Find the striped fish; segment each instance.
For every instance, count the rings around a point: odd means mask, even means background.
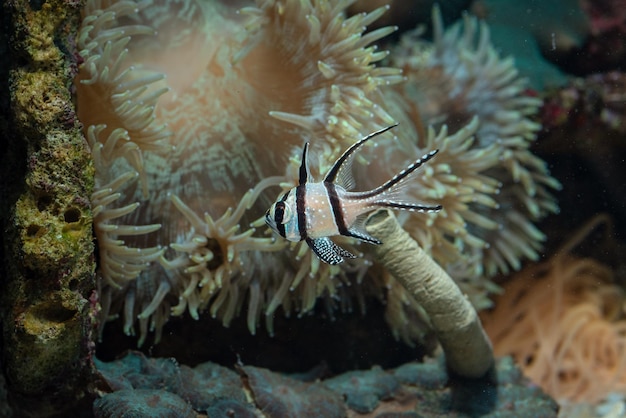
[[[412,173],[437,154],[438,150],[429,152],[385,183],[373,190],[361,192],[351,192],[354,186],[354,180],[351,169],[355,151],[370,139],[398,125],[394,124],[366,136],[347,149],[337,160],[326,175],[322,182],[312,182],[307,164],[308,142],[304,147],[299,173],[299,184],[281,196],[266,213],[265,220],[268,226],[282,237],[294,242],[305,240],[314,253],[323,261],[329,264],[339,264],[346,258],[356,258],[355,255],[335,244],[329,237],[339,235],[351,237],[373,244],[382,244],[379,240],[367,233],[364,225],[368,213],[378,208],[388,208],[424,212],[433,212],[441,210],[441,206],[427,206],[402,201],[405,180]]]

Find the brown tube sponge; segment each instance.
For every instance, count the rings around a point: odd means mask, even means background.
[[[492,368],[494,361],[492,346],[482,326],[475,310],[452,279],[401,227],[392,213],[387,210],[381,210],[370,216],[367,223],[367,231],[384,243],[373,248],[376,258],[406,289],[426,311],[430,318],[433,329],[444,351],[448,367],[455,373],[463,377],[472,378],[482,377]]]

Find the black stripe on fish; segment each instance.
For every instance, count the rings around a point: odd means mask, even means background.
[[[417,160],[384,184],[370,191],[359,193],[357,198],[361,198],[365,199],[374,197],[387,191],[407,177],[409,175],[435,156],[439,150],[433,150]],[[408,209],[413,208],[416,210],[421,210],[418,208],[427,208],[432,211],[437,210],[435,207],[426,207],[418,205],[404,205],[407,207],[396,206],[397,208]],[[386,202],[388,204],[395,202]]]
[[[337,193],[335,184],[326,182],[324,182],[324,187],[325,186],[331,207],[333,215],[335,225],[339,233],[343,235],[349,235],[348,228],[346,224],[343,210]]]
[[[308,237],[306,225],[306,185],[300,185],[296,187],[296,201],[297,223],[301,240],[305,240]],[[306,152],[306,144],[305,146],[305,154]]]
[[[285,210],[285,205],[284,203],[289,195],[290,191],[286,192],[275,207],[274,219],[278,232],[283,238],[286,237],[285,224],[281,221],[283,221]]]

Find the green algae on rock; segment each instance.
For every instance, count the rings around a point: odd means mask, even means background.
[[[89,301],[95,287],[91,208],[88,197],[93,187],[93,167],[73,106],[70,88],[76,68],[76,57],[73,39],[80,17],[80,3],[57,0],[38,4],[19,0],[4,4],[9,31],[6,61],[13,64],[9,69],[7,90],[9,94],[8,112],[1,126],[8,151],[2,155],[3,200],[2,213],[6,219],[4,241],[4,260],[8,273],[2,284],[2,361],[7,384],[8,396],[15,414],[22,416],[52,416],[74,410],[78,402],[86,399],[93,375],[91,366],[92,332],[95,305]]]

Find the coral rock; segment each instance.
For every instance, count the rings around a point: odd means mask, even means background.
[[[170,417],[191,418],[195,418],[196,415],[191,406],[178,396],[164,390],[156,390],[139,389],[135,390],[123,390],[107,394],[94,402],[93,411],[95,418],[155,417],[165,418]]]
[[[89,196],[92,192],[94,171],[74,109],[69,87],[76,72],[76,50],[73,37],[77,30],[80,17],[78,5],[64,1],[33,2],[14,1],[3,4],[3,23],[0,52],[2,63],[2,99],[0,167],[0,218],[2,222],[2,277],[0,284],[2,332],[2,370],[6,375],[8,396],[16,416],[47,416],[67,413],[89,398],[94,371],[91,364],[93,329],[98,306],[92,300],[95,287],[92,218]]]
[[[275,374],[265,369],[248,366],[241,366],[237,368],[243,377],[245,385],[251,393],[258,408],[267,416],[271,418],[284,418],[294,416],[303,417],[343,417],[347,414],[340,395],[330,390],[320,383],[308,383]]]

